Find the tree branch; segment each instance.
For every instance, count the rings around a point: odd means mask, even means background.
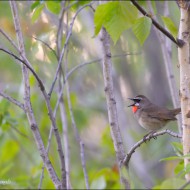
[[[35,72],[33,70],[30,63],[27,59],[25,55],[25,51],[23,38],[20,24],[16,2],[10,0],[10,4],[14,21],[15,30],[16,32],[20,54],[24,61],[19,60],[17,56],[15,57],[13,53],[9,54],[11,55],[23,63],[22,68],[24,87],[24,96],[26,112],[35,140],[36,143],[41,156],[44,163],[55,186],[57,189],[61,188],[65,188],[65,184],[60,182],[50,161],[44,146],[38,127],[33,111],[31,102],[30,97],[30,88],[29,77],[28,68],[33,73],[38,80],[38,82],[40,82],[39,78]],[[44,96],[49,113],[52,124],[54,128],[55,136],[57,141],[59,156],[60,156],[61,164],[62,176],[64,172],[64,158],[62,148],[57,128],[55,123],[55,119],[52,114],[52,111],[50,105],[49,99],[46,92],[44,87],[43,84],[39,83],[41,88],[40,88]],[[9,52],[3,51],[7,53]]]
[[[179,134],[173,132],[167,129],[159,132],[158,132],[151,134],[153,135],[148,135],[147,137],[142,139],[135,144],[127,154],[124,159],[123,162],[123,163],[128,169],[129,162],[131,157],[134,152],[135,154],[135,150],[139,147],[144,143],[146,143],[146,142],[151,140],[153,138],[155,139],[156,137],[166,134],[168,134],[174,137],[178,138],[182,138],[183,137]]]
[[[113,83],[112,74],[112,64],[111,59],[110,42],[110,38],[105,28],[102,28],[101,32],[101,36],[103,55],[102,65],[103,67],[103,72],[105,91],[105,95],[107,103],[108,115],[108,116],[110,127],[111,134],[114,147],[116,154],[118,167],[119,165],[120,180],[125,189],[130,189],[130,184],[129,182],[123,174],[121,168],[121,163],[124,158],[125,155],[124,150],[122,139],[119,126],[117,113],[116,100],[115,100]]]
[[[72,30],[74,23],[75,20],[80,11],[86,7],[91,5],[91,3],[89,4],[87,4],[82,7],[78,9],[71,22],[70,27],[68,31],[68,32],[64,46],[61,52],[60,57],[58,63],[57,70],[56,68],[56,73],[49,92],[48,94],[51,98],[51,95],[53,91],[58,75],[59,71],[61,67],[62,61],[65,54],[65,50],[68,44],[70,38],[72,34]]]
[[[38,82],[39,86],[42,92],[43,91],[45,90],[45,88],[42,81],[41,80],[37,74],[30,65],[29,65],[23,60],[16,55],[9,51],[1,47],[0,46],[0,51],[2,51],[10,55],[17,60],[23,63],[23,65],[25,65],[31,72],[34,76]]]
[[[10,37],[5,33],[7,32],[5,32],[1,29],[0,28],[0,33],[2,33],[2,34],[12,45],[18,52],[20,52],[19,48],[17,46],[13,40],[14,39],[10,39],[12,38]]]
[[[0,96],[1,96],[11,102],[19,107],[24,111],[25,111],[25,109],[24,104],[20,102],[6,94],[0,91]]]
[[[164,34],[179,47],[182,47],[184,44],[182,40],[177,40],[163,27],[154,19],[153,20],[152,15],[148,14],[135,0],[130,0],[133,4],[143,15],[148,17],[152,20],[152,24],[159,30]]]

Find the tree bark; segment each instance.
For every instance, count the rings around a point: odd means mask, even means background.
[[[183,47],[179,48],[178,49],[178,53],[180,68],[180,86],[181,106],[182,119],[183,137],[183,151],[184,155],[189,154],[190,152],[190,36],[190,11],[188,5],[188,1],[187,3],[185,0],[181,0],[177,2],[180,8],[180,14],[181,14],[179,30],[179,39],[184,41],[184,43]],[[184,160],[185,168],[190,163],[190,159],[186,158]],[[186,180],[189,181],[190,179],[190,173],[186,174]]]
[[[117,163],[119,167],[120,179],[121,183],[123,184],[125,189],[130,189],[130,185],[128,180],[124,176],[122,172],[121,166],[125,155],[124,148],[120,131],[119,126],[117,113],[116,102],[114,94],[113,84],[112,73],[111,50],[110,52],[110,38],[105,28],[102,28],[101,34],[102,34],[101,38],[103,51],[103,73],[104,79],[105,93],[107,104],[108,113],[108,117],[109,121],[111,134],[117,159]]]

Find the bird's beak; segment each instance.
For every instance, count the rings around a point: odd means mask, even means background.
[[[134,103],[128,106],[129,107],[136,105],[135,104],[135,98],[127,98],[130,100],[134,101]]]

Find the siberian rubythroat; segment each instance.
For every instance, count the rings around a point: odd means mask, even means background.
[[[175,116],[181,112],[181,108],[174,109],[170,110],[166,108],[158,106],[152,103],[148,98],[143,95],[139,95],[134,98],[128,98],[133,101],[135,102],[127,107],[132,107],[132,110],[134,114],[136,119],[137,119],[139,124],[144,128],[148,130],[150,133],[147,134],[153,133],[158,130],[164,127],[167,123],[171,121],[176,120],[176,118]]]

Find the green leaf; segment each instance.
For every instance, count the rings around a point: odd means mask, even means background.
[[[105,189],[106,187],[106,182],[104,176],[102,176],[92,181],[92,183],[90,189]]]
[[[108,2],[110,3],[103,4],[98,6],[95,12],[94,17],[95,28],[94,35],[97,35],[99,32],[102,26],[104,26],[114,42],[114,44],[116,43],[123,31],[124,31],[130,28],[134,23],[137,17],[137,11],[135,7],[128,2]]]
[[[173,142],[171,143],[174,150],[176,154],[176,155],[181,156],[183,155],[183,147],[181,143],[177,142]]]
[[[18,152],[19,151],[19,147],[18,144],[14,141],[6,141],[6,142],[2,148],[0,152],[1,156],[0,158],[0,162],[5,162],[5,161],[7,162],[14,158]]]
[[[145,16],[145,17],[138,18],[132,28],[133,31],[135,35],[139,41],[142,46],[143,44],[149,35],[151,27],[152,22],[151,19]]]
[[[31,7],[32,12],[36,7],[40,5],[40,1],[38,0],[34,2],[31,6]]]
[[[61,9],[61,5],[60,2],[54,1],[47,1],[46,4],[47,9],[51,12],[55,14],[59,14]]]
[[[32,19],[31,17],[32,20],[32,23],[34,23],[39,17],[44,7],[44,4],[42,4],[37,7],[36,8],[33,13],[32,15]]]
[[[174,156],[161,159],[160,161],[165,161],[178,160],[183,160],[185,158],[190,158],[190,154],[188,154],[184,156]]]
[[[162,16],[161,19],[162,17],[162,21],[163,21],[165,26],[174,37],[176,38],[178,33],[178,30],[176,26],[172,20],[170,19],[172,18]]]
[[[182,172],[183,172],[184,168],[184,161],[180,161],[176,166],[174,170],[174,172],[176,175]]]
[[[160,184],[162,185],[154,186],[153,189],[178,189],[187,182],[183,179],[175,178],[169,178],[171,179],[167,179]]]
[[[190,172],[190,164],[188,163],[182,172],[182,175],[180,176],[185,176],[186,174]]]
[[[149,1],[151,2],[154,13],[155,16],[157,14],[156,1]]]

